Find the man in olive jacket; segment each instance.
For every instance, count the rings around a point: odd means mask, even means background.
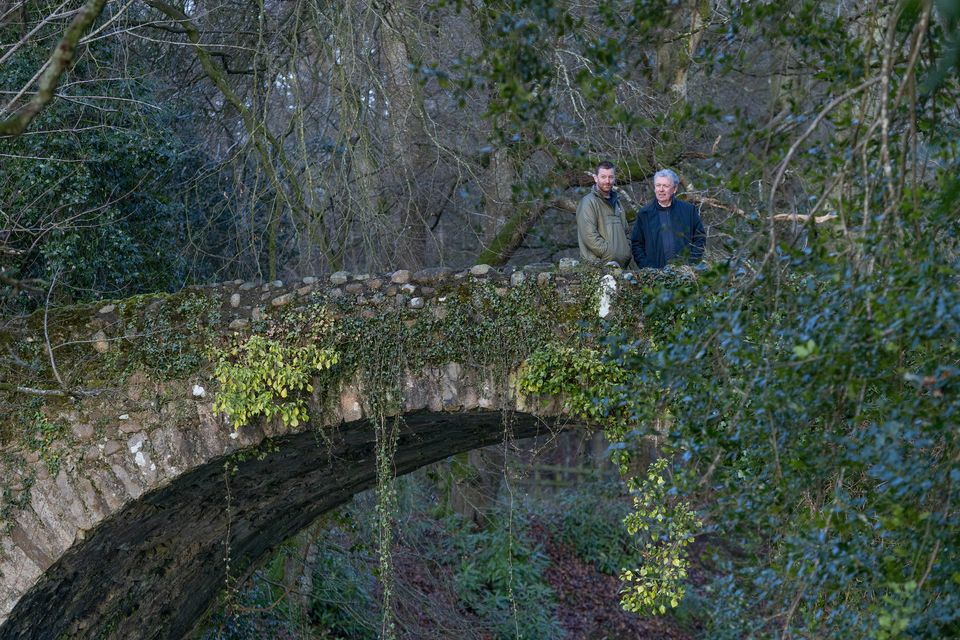
[[[699,214],[692,204],[674,198],[680,180],[673,170],[665,169],[657,172],[654,176],[655,199],[639,210],[631,236],[631,246],[633,257],[638,267],[662,268],[670,262],[696,264],[703,259],[706,241],[706,234]]]
[[[627,227],[622,205],[620,204],[617,192],[612,189],[615,179],[615,167],[610,161],[602,161],[598,166],[594,175],[595,185],[587,195],[582,198],[578,206],[576,215],[580,254],[584,261],[596,264],[616,263],[625,268],[631,259],[630,245],[627,239]]]

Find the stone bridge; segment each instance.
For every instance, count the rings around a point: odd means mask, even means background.
[[[392,397],[391,412],[402,416],[394,460],[397,474],[510,437],[523,439],[566,424],[561,402],[518,396],[511,375],[528,352],[547,341],[568,339],[610,303],[599,293],[602,273],[563,265],[534,265],[508,273],[480,265],[463,272],[439,269],[368,276],[339,272],[326,279],[304,278],[295,284],[234,282],[81,307],[65,308],[6,321],[0,336],[10,354],[3,364],[2,456],[0,460],[0,638],[179,638],[189,633],[230,579],[244,576],[266,554],[326,512],[376,483],[376,431],[372,426],[364,359],[383,329],[368,323],[387,322],[418,348],[403,352],[401,398]],[[307,399],[312,419],[295,427],[260,417],[237,431],[213,411],[215,354],[251,334],[295,336],[320,315],[332,320],[327,335],[344,336],[338,378],[318,376]],[[637,274],[613,272],[605,280],[621,299],[637,288]]]

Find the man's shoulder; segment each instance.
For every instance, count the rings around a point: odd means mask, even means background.
[[[637,215],[648,215],[656,211],[657,200],[653,199],[640,208]]]
[[[695,206],[691,203],[680,199],[675,197],[674,201],[674,205],[677,209],[677,210],[687,214],[694,213],[696,210]]]
[[[588,208],[593,209],[598,207],[602,204],[606,204],[602,198],[594,191],[592,189],[582,197],[578,205],[578,210],[580,210]]]
[[[589,211],[593,208],[592,197],[594,197],[592,193],[586,193],[580,200],[577,206],[577,214],[579,215]]]

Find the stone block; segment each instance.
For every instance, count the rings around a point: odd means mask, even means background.
[[[444,282],[452,275],[453,270],[447,267],[431,267],[417,271],[412,277],[415,283],[426,285],[432,285]]]
[[[95,432],[94,427],[87,423],[75,423],[71,425],[72,434],[80,441],[88,441],[93,439]]]
[[[140,432],[143,428],[142,424],[138,421],[127,420],[121,422],[119,426],[119,430],[121,433],[130,434]]]
[[[364,415],[358,392],[352,387],[347,387],[341,392],[340,399],[340,405],[341,415],[344,422],[351,422],[362,419]]]
[[[531,263],[523,267],[523,272],[530,274],[534,274],[553,271],[555,267],[553,263]]]
[[[123,446],[119,442],[111,440],[107,442],[103,445],[103,456],[111,456],[122,450]]]
[[[403,406],[405,411],[409,412],[421,410],[429,406],[429,400],[426,386],[422,384],[422,380],[407,371],[404,381],[404,399]]]
[[[107,352],[109,349],[109,345],[106,334],[101,329],[92,336],[94,350],[102,354]]]
[[[284,306],[288,304],[294,299],[295,295],[294,293],[288,293],[276,297],[271,300],[271,305],[275,307],[279,307]]]

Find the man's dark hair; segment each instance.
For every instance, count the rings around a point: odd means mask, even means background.
[[[597,173],[601,169],[615,170],[615,167],[613,163],[607,160],[602,160],[597,166]]]

